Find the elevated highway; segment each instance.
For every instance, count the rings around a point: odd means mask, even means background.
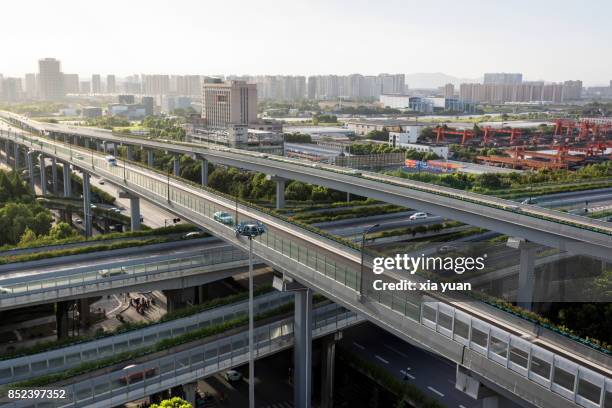
[[[248,243],[229,227],[214,221],[213,214],[217,211],[237,212],[238,220],[257,219],[267,225],[268,232],[253,242],[254,254],[271,266],[338,303],[358,313],[379,326],[409,342],[446,358],[465,368],[476,378],[493,379],[496,387],[532,405],[555,408],[579,404],[588,408],[603,406],[606,397],[612,388],[609,356],[598,353],[568,339],[549,333],[530,323],[478,302],[459,302],[438,294],[429,296],[423,293],[387,292],[370,291],[370,274],[364,275],[362,286],[360,254],[353,248],[250,206],[243,205],[212,191],[131,163],[120,161],[118,166],[109,165],[100,153],[41,138],[11,134],[2,137],[103,177],[119,186],[209,230],[216,236],[241,248],[247,248]],[[523,233],[538,230],[549,236],[568,232],[569,241],[559,240],[555,243],[580,243],[572,249],[589,249],[587,253],[599,253],[612,247],[606,229],[594,230],[529,216],[522,213],[468,202],[452,198],[437,196],[440,202],[451,200],[456,207],[462,204],[464,213],[479,218],[488,208],[490,216],[501,217],[504,224],[517,226]],[[367,180],[390,194],[398,196],[409,191],[404,187]],[[362,177],[337,175],[336,179],[346,177],[349,182],[360,184]],[[387,279],[394,281],[402,279],[401,274],[391,273]],[[426,194],[432,200],[431,193],[417,192],[413,195]],[[315,169],[330,175],[329,170]]]
[[[63,136],[74,137],[157,150],[180,155],[186,155],[219,164],[255,171],[274,176],[282,180],[297,180],[377,199],[391,203],[421,210],[512,236],[520,237],[545,245],[569,251],[612,260],[612,228],[605,222],[530,205],[518,204],[512,201],[374,173],[357,171],[332,165],[316,164],[306,161],[209,145],[163,141],[126,136],[89,128],[37,122],[9,112],[0,112],[0,116],[14,124],[52,139]]]
[[[195,382],[200,379],[246,363],[248,359],[248,330],[242,328],[164,351],[146,355],[135,360],[129,370],[122,369],[126,363],[122,363],[63,381],[52,385],[67,389],[68,400],[38,401],[19,401],[3,403],[2,407],[13,408],[86,407],[97,407],[104,408],[124,404],[178,386]],[[254,334],[255,341],[254,350],[256,358],[261,358],[292,347],[294,343],[294,330],[297,330],[292,317],[285,318],[257,327]],[[337,305],[331,304],[313,309],[312,338],[317,338],[346,328],[363,321],[359,316]],[[148,373],[144,379],[136,380],[127,379],[144,372]]]

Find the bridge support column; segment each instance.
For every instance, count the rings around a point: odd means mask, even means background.
[[[208,160],[203,158],[202,160],[201,158],[201,185],[203,186],[207,186],[208,184]]]
[[[19,164],[20,158],[20,148],[18,144],[14,142],[13,146],[14,170],[17,171],[19,170],[20,162]],[[9,151],[7,148],[6,152],[7,160],[7,164],[8,166],[9,158]],[[7,147],[8,145],[8,140],[7,142]]]
[[[139,197],[134,196],[130,196],[130,205],[131,227],[131,231],[136,231],[140,230],[141,225],[140,220],[140,210]]]
[[[351,201],[351,194],[352,193],[348,192],[346,194],[346,201],[349,202]]]
[[[520,250],[519,278],[517,292],[517,304],[518,306],[527,310],[532,310],[532,305],[534,292],[535,278],[534,268],[535,260],[535,251],[536,247],[533,244],[522,238],[509,237],[506,246]]]
[[[35,191],[35,187],[34,168],[34,163],[33,152],[27,152],[26,157],[27,162],[28,170],[30,185],[32,191]]]
[[[87,327],[90,325],[91,319],[90,306],[90,302],[88,298],[78,299],[79,322],[82,327]]]
[[[194,383],[188,383],[183,385],[183,391],[185,395],[185,399],[192,407],[196,407],[196,400],[197,382],[192,382]]]
[[[294,331],[294,406],[297,408],[311,408],[311,396],[312,386],[311,384],[312,356],[312,292],[308,287],[295,292]]]
[[[279,209],[285,207],[285,187],[286,179],[273,175],[269,175],[265,178],[276,183],[276,208]]]
[[[62,167],[63,179],[64,197],[70,197],[72,194],[72,188],[71,190],[72,182],[70,164],[64,162]]]
[[[90,139],[86,137],[83,139],[84,143],[84,147],[88,149],[90,148]]]
[[[458,365],[457,364],[456,375],[456,379],[455,388],[471,397],[473,399],[482,401],[482,408],[500,408],[508,406],[515,406],[516,404],[509,405],[509,400],[498,394],[483,384],[477,379],[471,376],[470,372],[466,369]]]
[[[153,150],[147,150],[147,165],[150,167],[154,167],[154,154]]]
[[[57,165],[57,161],[55,157],[51,157],[51,168],[52,188],[53,194],[56,195],[58,194],[58,182]]]
[[[179,155],[175,155],[173,161],[173,175],[177,177],[180,176],[180,157]]]
[[[321,353],[322,358],[321,365],[321,408],[333,408],[333,403],[335,368],[335,356],[336,342],[342,339],[342,332],[337,332],[322,338]]]
[[[69,329],[68,324],[68,312],[71,302],[67,301],[63,301],[55,303],[56,325],[57,340],[61,340],[67,338]]]
[[[133,159],[133,146],[129,145],[127,145],[126,148],[126,156],[127,160],[132,161]]]
[[[91,237],[92,233],[92,218],[91,209],[90,186],[90,174],[84,171],[83,174],[83,184],[82,188],[83,192],[83,205],[84,211],[83,224],[85,228],[85,237]]]
[[[44,154],[41,153],[39,156],[40,175],[41,193],[44,197],[47,193],[46,172],[45,158]]]

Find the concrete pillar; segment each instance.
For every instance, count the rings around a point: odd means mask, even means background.
[[[154,167],[154,154],[153,150],[147,150],[147,165],[150,167]]]
[[[276,209],[279,209],[284,208],[285,204],[285,180],[280,178],[279,177],[276,181]]]
[[[46,172],[45,157],[42,153],[39,156],[40,176],[41,192],[43,196],[47,194]]]
[[[13,143],[14,168],[15,172],[19,170],[20,162],[19,164],[20,158],[20,148],[18,144],[17,143]],[[6,151],[7,159],[7,166],[8,164],[9,152],[8,148]]]
[[[96,143],[96,149],[97,151],[101,151],[103,150],[103,146],[101,141],[97,140]]]
[[[84,138],[84,147],[88,149],[90,148],[90,139],[88,138]]]
[[[294,329],[294,406],[297,408],[311,408],[312,375],[311,377],[312,363],[312,291],[307,288],[295,292]]]
[[[58,185],[57,162],[56,158],[52,157],[51,160],[51,166],[52,186],[52,190],[54,195],[58,195],[58,190],[59,192]]]
[[[185,395],[185,399],[192,407],[196,407],[196,400],[197,382],[195,382],[191,383],[183,384],[183,390]]]
[[[85,237],[91,237],[92,233],[92,216],[91,211],[90,188],[90,174],[84,171],[83,174],[83,205],[84,211],[83,224],[85,228]]]
[[[82,327],[87,327],[90,325],[91,319],[90,307],[90,303],[88,298],[83,298],[78,300],[79,322]]]
[[[534,246],[528,243],[524,247],[520,248],[520,260],[519,279],[517,297],[517,303],[519,307],[530,311],[532,308],[535,280],[534,265],[536,255]]]
[[[35,187],[34,168],[34,163],[33,152],[29,152],[26,154],[27,166],[28,164],[28,169],[30,184],[32,191],[35,191]]]
[[[265,177],[268,181],[272,181],[276,183],[276,208],[279,209],[285,207],[285,195],[284,197],[285,189],[285,184],[286,180],[284,178],[273,175],[269,175]]]
[[[334,390],[335,364],[335,358],[336,342],[342,339],[342,332],[337,332],[323,338],[321,348],[321,408],[333,408]]]
[[[133,146],[129,145],[127,145],[126,148],[126,156],[127,160],[133,161]]]
[[[71,302],[69,301],[62,301],[55,304],[56,324],[57,339],[60,340],[64,339],[68,337],[68,312]]]
[[[139,197],[134,196],[130,196],[131,227],[131,231],[136,231],[140,230],[141,223],[140,222],[140,212]]]
[[[202,160],[201,158],[201,185],[203,186],[207,186],[208,184],[208,160],[203,158]]]
[[[70,165],[67,163],[63,163],[63,179],[64,197],[70,197],[72,194],[71,185],[72,187],[72,182]]]
[[[179,155],[175,155],[173,161],[173,175],[177,177],[181,176],[180,175],[180,157]]]
[[[351,198],[351,194],[352,193],[348,192],[346,194],[346,201],[349,202],[350,202]]]

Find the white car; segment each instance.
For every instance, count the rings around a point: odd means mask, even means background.
[[[238,381],[242,379],[242,374],[239,372],[235,370],[229,370],[224,373],[224,378],[229,382],[233,382]]]
[[[429,216],[426,213],[422,212],[416,212],[409,217],[410,220],[414,220],[425,219]]]

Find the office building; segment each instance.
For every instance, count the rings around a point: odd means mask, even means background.
[[[49,101],[60,100],[65,97],[65,93],[63,83],[63,75],[61,71],[61,66],[60,61],[53,58],[46,58],[38,61],[39,68],[38,85],[38,92],[40,99]]]
[[[80,92],[79,85],[79,75],[77,74],[63,74],[64,86],[64,90],[66,94],[77,94]]]
[[[106,93],[111,94],[117,93],[116,92],[116,80],[115,75],[110,74],[106,76]]]
[[[36,74],[34,73],[27,73],[25,76],[25,97],[30,100],[36,98],[37,96],[37,81]]]
[[[257,89],[255,84],[250,84],[244,81],[239,81],[233,80],[225,82],[218,81],[213,83],[209,82],[203,85],[202,98],[202,116],[208,126],[217,127],[224,127],[237,124],[242,125],[246,125],[257,120]]]
[[[483,84],[496,84],[513,85],[522,83],[522,73],[484,73],[484,79]]]

